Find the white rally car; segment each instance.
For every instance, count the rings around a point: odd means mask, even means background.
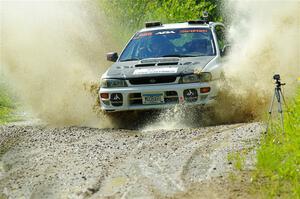
[[[107,60],[115,62],[103,75],[101,79],[101,86],[99,92],[99,96],[102,109],[109,112],[135,110],[159,109],[171,107],[177,104],[196,105],[210,106],[215,102],[218,91],[218,83],[223,77],[222,61],[229,49],[226,41],[224,24],[211,22],[204,20],[196,20],[183,23],[167,24],[162,24],[159,22],[154,22],[146,23],[146,27],[135,34],[119,56],[116,52],[107,54]]]

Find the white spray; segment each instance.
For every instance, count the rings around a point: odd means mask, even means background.
[[[215,114],[210,118],[206,116],[199,118],[199,112],[181,114],[177,114],[178,108],[174,110],[174,114],[170,114],[170,110],[162,113],[158,121],[147,126],[146,129],[169,128],[184,128],[187,123],[186,117],[191,118],[197,118],[193,121],[199,126],[208,122],[202,119],[208,119],[213,120],[208,123],[222,123],[243,122],[260,119],[267,111],[271,96],[274,86],[272,78],[275,73],[279,73],[283,81],[287,83],[284,94],[288,97],[293,95],[297,84],[297,78],[300,77],[300,1],[265,1],[235,0],[227,2],[224,6],[225,15],[231,15],[231,22],[228,35],[232,43],[232,48],[230,56],[228,57],[224,68],[228,82],[230,86],[225,88],[220,88],[226,91],[220,93],[219,100],[215,107]]]
[[[1,1],[1,61],[0,66],[6,75],[12,86],[21,100],[36,116],[51,125],[84,125],[105,127],[109,124],[105,118],[98,118],[92,110],[94,99],[83,86],[99,80],[101,74],[106,68],[106,64],[104,60],[104,54],[111,44],[108,35],[106,22],[97,4],[90,1]]]

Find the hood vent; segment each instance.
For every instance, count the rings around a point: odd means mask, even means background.
[[[161,62],[156,65],[158,66],[165,66],[174,65],[178,65],[178,62]]]
[[[177,58],[149,58],[141,60],[141,63],[157,63],[172,62],[177,62],[181,59]]]
[[[144,63],[142,64],[136,64],[135,67],[149,67],[157,65],[154,63]]]
[[[180,63],[178,62],[160,62],[156,63],[146,63],[136,64],[135,67],[145,67],[160,66],[166,66],[177,65]]]

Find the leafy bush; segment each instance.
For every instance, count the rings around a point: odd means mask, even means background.
[[[113,23],[113,28],[119,30],[116,36],[120,38],[123,42],[129,38],[132,33],[139,29],[143,27],[146,21],[161,21],[164,23],[178,22],[185,21],[193,19],[198,19],[202,17],[202,11],[208,11],[211,17],[210,19],[216,21],[223,21],[220,13],[220,9],[222,2],[221,0],[209,0],[205,1],[195,0],[137,0],[134,1],[130,0],[98,0],[105,13]]]

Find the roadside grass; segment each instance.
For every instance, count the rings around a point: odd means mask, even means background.
[[[281,128],[279,121],[271,124],[271,129],[262,140],[261,145],[257,152],[257,164],[256,166],[257,170],[254,174],[254,185],[265,198],[300,198],[300,89],[299,87],[295,100],[288,105],[288,109],[284,115],[284,134]]]
[[[14,114],[14,112],[16,108],[13,98],[9,96],[8,91],[6,87],[2,85],[0,85],[0,124],[4,124],[10,122],[16,121],[19,120]]]
[[[233,168],[238,171],[242,171],[244,167],[245,163],[246,156],[246,152],[247,151],[243,150],[239,152],[236,152],[228,154],[228,158],[227,156],[228,161],[232,163],[233,164]]]

